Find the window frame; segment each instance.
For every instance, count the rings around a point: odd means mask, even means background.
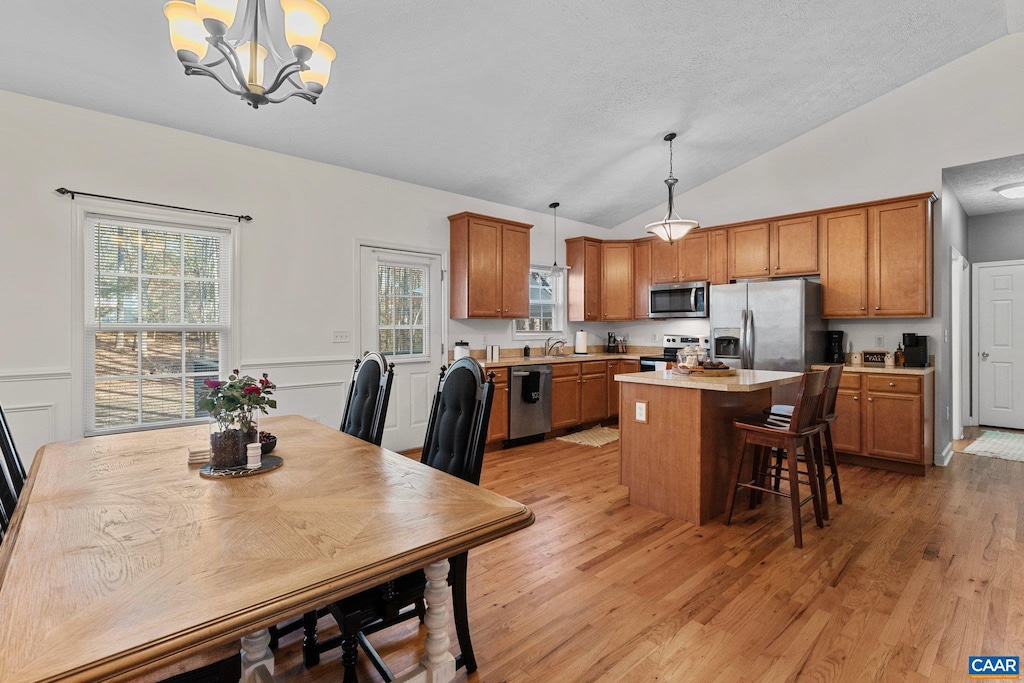
[[[96,272],[86,273],[87,265],[92,258],[88,251],[94,249],[94,244],[86,239],[92,225],[97,219],[180,229],[226,233],[229,250],[225,256],[230,258],[230,315],[228,319],[228,342],[222,354],[227,367],[222,367],[219,373],[223,378],[232,367],[239,367],[241,286],[240,281],[240,225],[236,220],[171,209],[129,205],[116,201],[93,198],[75,198],[72,202],[74,241],[72,272],[72,316],[71,327],[73,348],[72,359],[72,420],[76,438],[100,434],[123,433],[175,427],[187,424],[201,424],[209,421],[205,417],[171,423],[145,424],[97,430],[89,422],[90,411],[87,401],[95,401],[85,396],[85,374],[94,363],[86,357],[86,337],[91,332],[85,320],[87,314],[86,299],[92,292],[93,281],[86,282],[87,276],[93,278]],[[181,328],[187,328],[188,324],[182,323]]]
[[[557,325],[557,329],[547,331],[517,330],[517,323],[528,318],[514,319],[511,324],[511,330],[512,338],[516,340],[529,340],[546,339],[550,337],[565,337],[567,325],[565,306],[565,270],[561,274],[551,275],[551,265],[540,265],[530,264],[530,277],[535,271],[547,274],[552,280],[552,302],[535,302],[538,303],[551,303],[554,307],[552,318],[553,324]],[[528,291],[530,284],[528,279]]]

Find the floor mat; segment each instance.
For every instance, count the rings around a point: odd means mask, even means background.
[[[586,430],[565,435],[557,438],[559,440],[579,444],[597,447],[619,440],[619,431],[615,428],[596,426]]]
[[[984,430],[981,436],[974,440],[963,452],[967,453],[1017,461],[1024,461],[1024,434],[991,430]]]

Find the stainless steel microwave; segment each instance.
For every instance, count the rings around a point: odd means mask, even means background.
[[[650,287],[650,299],[649,318],[708,318],[707,305],[708,282],[704,281],[694,282],[655,284]]]

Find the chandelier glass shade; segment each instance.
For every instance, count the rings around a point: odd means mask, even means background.
[[[692,229],[700,227],[698,221],[680,218],[674,208],[674,187],[678,181],[673,175],[673,158],[672,143],[676,136],[676,133],[670,133],[663,138],[670,143],[670,170],[669,177],[664,181],[668,188],[668,204],[665,219],[644,226],[647,232],[657,236],[671,244],[682,238]]]
[[[330,19],[329,11],[317,0],[279,0],[284,14],[283,37],[289,49],[283,50],[276,44],[268,22],[266,0],[195,0],[195,4],[182,0],[172,0],[164,5],[164,14],[168,23],[171,44],[187,75],[200,75],[213,78],[225,89],[239,97],[255,108],[297,97],[315,103],[329,81],[331,66],[336,56],[335,50],[321,39],[323,29]]]

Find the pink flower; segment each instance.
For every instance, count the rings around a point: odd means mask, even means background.
[[[262,393],[260,387],[255,385],[247,385],[243,390],[244,393],[250,395],[258,395]]]
[[[220,381],[208,378],[204,382],[205,386],[210,389],[214,389],[219,387],[223,384]]]

